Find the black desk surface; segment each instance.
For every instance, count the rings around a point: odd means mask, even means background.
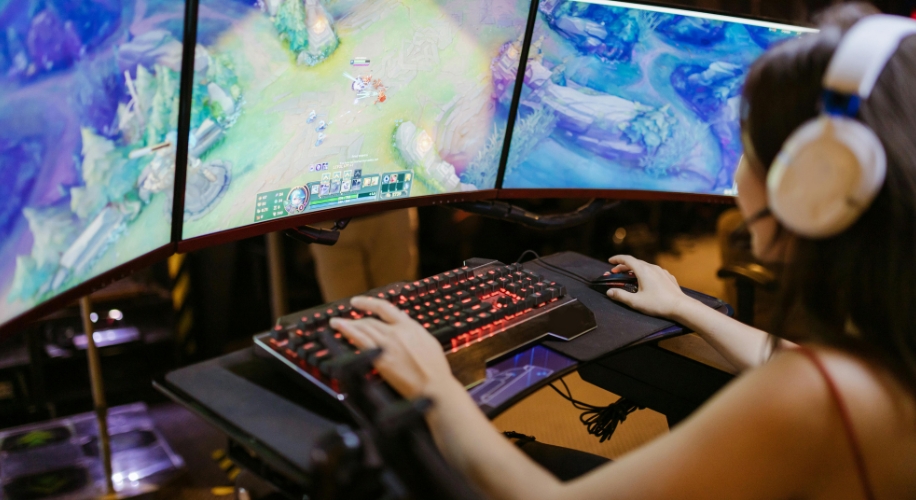
[[[337,424],[348,420],[342,409],[323,399],[312,395],[293,382],[280,365],[256,356],[252,348],[238,352],[169,373],[157,388],[206,419],[238,443],[258,454],[278,472],[301,484],[307,484],[311,466],[310,454],[313,443]],[[613,302],[602,294],[591,289],[577,277],[596,276],[611,268],[610,264],[572,253],[562,253],[525,264],[526,267],[566,286],[570,294],[580,300],[595,313],[598,328],[570,342],[548,340],[542,344],[578,362],[588,362],[648,338],[658,338],[682,334],[683,329],[671,322],[642,315]],[[727,312],[731,309],[718,299],[691,292],[694,296],[711,307]],[[532,393],[537,387],[530,387],[524,394]],[[555,378],[545,378],[542,386]]]
[[[224,432],[232,439],[259,454],[281,473],[300,483],[306,483],[311,469],[311,444],[337,424],[345,420],[345,415],[293,383],[274,363],[256,356],[253,349],[249,348],[167,374],[163,382],[156,384],[159,389],[178,402],[184,405]]]

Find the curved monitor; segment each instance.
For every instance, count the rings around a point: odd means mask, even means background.
[[[598,196],[700,199],[735,195],[734,172],[742,151],[739,126],[740,94],[750,64],[771,45],[813,29],[651,5],[602,0],[542,0],[539,5],[502,186],[501,196]]]
[[[438,196],[453,200],[494,196],[519,58],[507,68],[502,54],[520,52],[531,8],[530,0],[419,0],[387,1],[261,0],[257,2],[228,0],[199,0],[198,40],[183,229],[182,250],[206,244],[207,236],[258,234],[318,218],[331,218],[330,210],[362,207],[365,212],[394,206],[423,204],[417,198]]]
[[[0,329],[11,330],[13,326],[77,296],[133,263],[139,265],[171,254],[171,224],[185,0],[94,2],[46,2],[27,0],[0,3],[0,142]]]

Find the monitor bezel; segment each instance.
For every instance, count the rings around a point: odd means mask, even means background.
[[[186,0],[186,7],[184,25],[182,60],[182,70],[179,93],[179,108],[175,165],[175,177],[173,191],[171,242],[176,246],[182,239],[186,190],[187,166],[190,135],[190,126],[193,98],[194,68],[196,55],[199,0]]]
[[[570,188],[504,188],[504,179],[521,93],[523,86],[523,78],[517,78],[515,91],[510,109],[509,124],[506,134],[508,139],[504,141],[504,150],[497,176],[498,199],[506,200],[532,198],[587,198],[656,201],[681,201],[726,204],[735,204],[736,195],[649,190],[621,189],[603,189],[578,187]],[[763,16],[735,15],[721,10],[702,8],[689,8],[676,4],[646,1],[619,0],[623,2],[639,6],[655,7],[727,17],[731,19],[762,22],[794,28],[817,31],[813,26],[797,25]],[[527,68],[528,55],[531,41],[538,16],[540,0],[532,0],[532,8],[527,29],[518,75],[523,75]],[[600,3],[582,0],[582,3],[601,5]]]

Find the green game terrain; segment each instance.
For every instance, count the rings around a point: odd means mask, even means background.
[[[185,239],[251,224],[258,194],[318,182],[321,172],[309,172],[308,166],[323,162],[330,163],[330,171],[361,168],[364,176],[410,168],[392,144],[397,125],[407,120],[433,137],[437,151],[469,149],[473,157],[493,128],[490,64],[502,44],[518,36],[517,30],[482,26],[474,20],[474,6],[457,1],[442,6],[431,0],[404,2],[381,0],[364,3],[332,24],[340,44],[329,57],[313,66],[297,64],[296,56],[266,13],[255,10],[236,23],[207,49],[213,56],[228,58],[238,79],[243,104],[240,116],[219,142],[200,158],[205,162],[217,160],[231,164],[232,180],[227,192],[204,217],[184,223]],[[386,86],[386,102],[376,103],[372,97],[354,103],[357,95],[345,73],[355,77],[370,75]],[[420,176],[411,188],[411,196],[438,194],[437,184]],[[315,129],[321,120],[328,123],[322,145],[315,146],[320,133]],[[371,61],[369,67],[353,67],[350,59],[363,56]],[[317,113],[313,121],[307,124],[311,111]]]

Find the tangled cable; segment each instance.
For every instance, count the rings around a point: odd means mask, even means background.
[[[599,438],[599,442],[604,442],[612,437],[619,424],[625,421],[628,415],[636,410],[645,408],[623,398],[605,407],[596,406],[574,399],[568,386],[564,379],[559,379],[567,393],[564,393],[553,384],[549,386],[562,397],[573,404],[575,408],[583,411],[580,415],[580,420],[586,427],[589,433]]]

